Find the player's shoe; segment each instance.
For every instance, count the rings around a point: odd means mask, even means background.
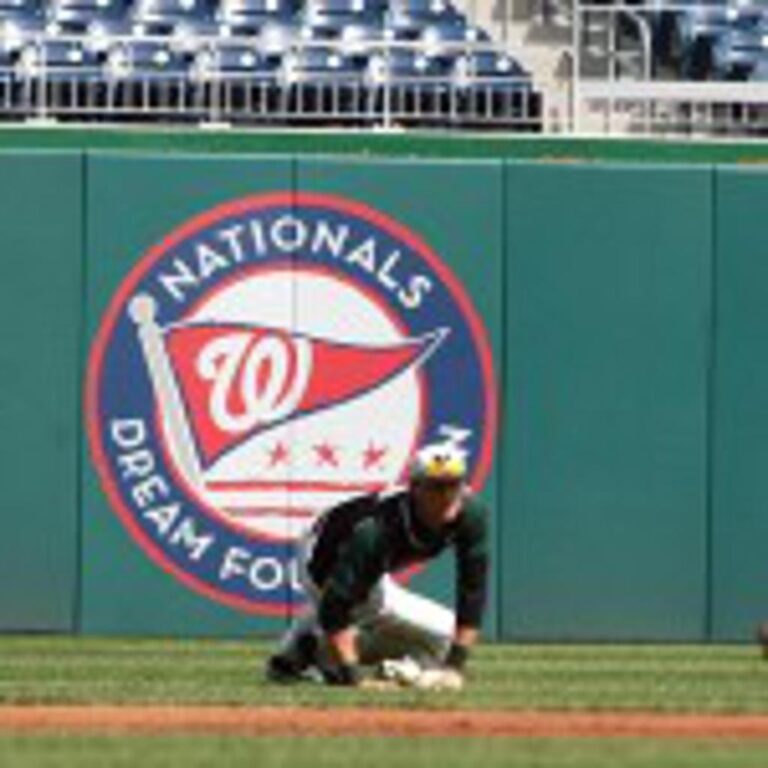
[[[271,682],[282,684],[287,684],[299,682],[323,682],[323,676],[318,666],[318,655],[319,643],[315,633],[307,633],[298,637],[291,652],[276,653],[267,660],[266,671],[266,678]]]
[[[280,654],[275,654],[267,660],[265,672],[267,680],[274,683],[284,684],[296,682],[300,681],[302,670],[295,660],[286,655]]]

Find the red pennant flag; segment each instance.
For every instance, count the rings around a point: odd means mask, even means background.
[[[189,325],[167,329],[166,346],[202,460],[206,465],[255,434],[297,416],[323,410],[358,397],[381,386],[430,353],[444,337],[443,331],[388,346],[365,346],[333,342],[277,329],[230,325]]]

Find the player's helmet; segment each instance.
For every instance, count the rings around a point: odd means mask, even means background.
[[[446,442],[442,443],[426,445],[417,451],[411,463],[410,475],[411,481],[458,482],[466,480],[467,470],[467,452],[453,442]]]

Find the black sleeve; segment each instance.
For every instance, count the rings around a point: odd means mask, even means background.
[[[376,495],[366,495],[352,498],[334,507],[325,513],[319,521],[319,533],[308,568],[311,576],[315,583],[320,586],[324,585],[334,567],[340,549],[353,533],[354,529],[362,520],[371,515],[377,500]]]
[[[486,602],[489,561],[488,550],[486,514],[484,510],[475,503],[463,522],[456,539],[456,605],[457,625],[478,628],[481,624]]]
[[[380,527],[375,520],[367,519],[356,526],[350,537],[341,547],[333,569],[324,586],[319,606],[318,619],[323,630],[330,633],[339,631],[353,624],[352,614],[354,608],[366,599],[371,589],[384,572],[383,558],[380,545],[381,532]]]

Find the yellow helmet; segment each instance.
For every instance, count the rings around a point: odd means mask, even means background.
[[[467,452],[452,442],[427,445],[418,450],[413,459],[411,465],[410,477],[412,481],[460,482],[465,480],[467,472]]]

